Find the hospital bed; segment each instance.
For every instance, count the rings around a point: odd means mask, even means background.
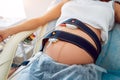
[[[120,80],[120,57],[119,59],[120,53],[120,24],[115,24],[114,28],[113,30],[109,32],[109,40],[107,44],[102,47],[102,51],[96,63],[98,65],[106,69],[107,71],[107,73],[99,73],[99,78],[101,78],[103,80]],[[17,49],[19,43],[22,41],[32,33],[36,32],[37,31],[39,32],[39,35],[37,35],[34,51],[33,49],[33,55],[38,52],[40,48],[41,40],[46,33],[46,31],[50,30],[48,29],[48,25],[49,26],[53,27],[56,21],[53,21],[49,23],[44,26],[44,27],[36,29],[37,30],[28,31],[21,32],[12,36],[7,43],[4,48],[1,54],[0,55],[0,80],[7,80],[7,78],[11,65]],[[18,76],[17,78],[17,72],[18,74],[20,70],[24,69],[24,66],[20,67],[9,79],[10,80],[17,80]],[[56,0],[55,3],[59,2],[61,0]],[[12,44],[12,48],[11,46]]]

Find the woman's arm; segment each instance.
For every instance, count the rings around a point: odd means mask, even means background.
[[[23,31],[35,29],[39,27],[40,26],[44,25],[49,22],[53,20],[58,18],[60,16],[61,12],[61,8],[64,4],[65,3],[69,1],[70,0],[62,0],[61,2],[57,4],[51,9],[45,13],[41,16],[37,18],[31,19],[23,23],[17,25],[4,30],[0,30],[0,41],[4,39],[10,35]]]
[[[114,6],[115,10],[115,21],[118,23],[120,23],[120,2],[115,2]]]

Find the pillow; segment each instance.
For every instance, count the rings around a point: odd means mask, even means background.
[[[114,29],[109,32],[109,39],[107,44],[103,46],[101,54],[99,57],[103,58],[101,59],[99,59],[98,63],[100,60],[100,64],[107,69],[112,70],[110,69],[115,69],[116,71],[117,67],[115,66],[118,66],[120,69],[120,65],[118,65],[116,64],[120,64],[119,60],[120,61],[119,55],[120,57],[120,24],[116,24],[114,28],[112,28]],[[110,65],[112,66],[109,66]]]
[[[112,31],[109,32],[109,39],[107,44],[102,47],[102,49],[101,54],[100,54],[96,63],[97,65],[101,66],[107,70],[108,72],[106,75],[104,72],[103,76],[106,78],[107,76],[107,79],[105,79],[103,80],[117,80],[113,78],[117,78],[116,77],[116,75],[118,79],[118,76],[120,80],[120,24],[116,24]],[[111,79],[108,79],[108,78],[112,77]],[[112,76],[113,75],[115,76]]]

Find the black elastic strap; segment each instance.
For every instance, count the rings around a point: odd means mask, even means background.
[[[26,66],[30,61],[23,61],[18,67],[22,66]]]
[[[85,39],[81,37],[67,32],[57,30],[55,31],[54,31],[49,34],[44,38],[42,43],[42,47],[41,51],[43,51],[45,45],[49,38],[54,38],[59,39],[64,41],[69,42],[76,45],[81,48],[82,48],[86,51],[92,56],[95,61],[96,61],[97,57],[98,57],[98,53],[94,46],[89,42]]]
[[[79,28],[86,33],[92,38],[95,43],[97,48],[97,52],[100,53],[101,49],[101,44],[96,34],[88,27],[82,22],[76,19],[72,19],[74,18],[70,19],[69,19],[63,22],[63,24],[70,24],[74,25]]]

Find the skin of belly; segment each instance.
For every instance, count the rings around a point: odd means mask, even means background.
[[[86,64],[93,63],[94,61],[93,59],[88,52],[87,52],[83,49],[71,43],[66,42],[64,41],[58,40],[58,41],[53,43],[48,47],[46,46],[50,43],[48,42],[47,41],[44,51],[45,53],[56,61],[60,63],[71,65],[74,64]],[[75,34],[84,38],[87,40],[96,48],[96,46],[93,40],[85,33],[79,29],[72,29],[64,27],[61,27],[61,26],[56,29],[59,30],[60,30],[74,34]],[[93,30],[97,35],[100,40],[100,30],[90,27],[92,26],[86,25]]]

